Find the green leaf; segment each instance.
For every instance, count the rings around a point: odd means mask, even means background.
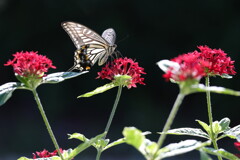
[[[236,139],[240,136],[240,125],[238,125],[222,133],[225,135],[231,138]]]
[[[74,133],[72,134],[68,134],[69,138],[69,139],[73,139],[74,138],[84,142],[90,140],[86,138],[83,134],[78,133]]]
[[[95,95],[98,94],[102,93],[106,91],[115,87],[117,86],[113,83],[109,83],[103,86],[99,87],[92,91],[81,95],[76,98],[86,97],[90,97]]]
[[[140,148],[140,147],[143,143],[145,139],[145,137],[140,130],[139,130],[134,127],[125,127],[123,131],[123,134],[125,138],[126,143],[131,145],[138,149]]]
[[[204,138],[209,139],[209,138],[208,134],[207,134],[200,129],[196,128],[180,128],[176,129],[172,129],[167,131],[166,134],[177,135],[183,135],[196,136]],[[161,132],[160,134],[162,134]]]
[[[84,139],[85,141],[74,149],[73,149],[68,158],[69,160],[73,158],[79,154],[79,153],[83,151],[89,147],[94,145],[97,141],[103,138],[106,134],[107,133],[103,133],[103,134],[98,135],[93,138],[92,137],[89,141],[87,138],[83,138]],[[80,137],[76,136],[77,137],[79,138],[76,138],[80,140],[83,139],[81,138],[83,137],[79,136]],[[76,135],[76,133],[74,134]],[[75,138],[75,135],[74,137]]]
[[[104,151],[114,146],[124,143],[126,143],[126,142],[125,138],[121,138],[109,144],[105,147],[104,147],[103,151]],[[143,135],[146,135],[152,133],[150,132],[142,132]]]
[[[221,130],[222,132],[229,129],[230,119],[228,118],[223,118],[219,123],[220,127],[221,125]]]
[[[157,148],[156,146],[154,149],[154,146],[158,145],[154,142],[152,142],[144,137],[146,136],[144,135],[150,134],[150,132],[143,132],[134,127],[125,127],[123,131],[124,138],[126,143],[133,146],[134,147],[143,155],[144,155],[146,159],[149,159],[149,156],[151,156],[151,153],[155,153]]]
[[[14,90],[22,86],[22,84],[17,82],[8,82],[10,83],[6,83],[0,86],[0,106],[4,104],[4,102],[5,104],[7,100],[11,97]]]
[[[97,149],[98,151],[98,149],[106,147],[110,140],[108,139],[100,139],[92,145]]]
[[[144,149],[146,152],[145,156],[148,160],[149,157],[153,157],[156,152],[158,149],[158,144],[147,139],[144,141],[145,147],[145,149]]]
[[[109,140],[107,139],[100,139],[98,140],[91,145],[97,149],[101,147],[102,148],[104,148],[109,142]],[[77,133],[72,133],[74,134],[69,134],[69,139],[73,139],[74,138],[84,142],[89,141],[88,137],[87,139],[83,134]]]
[[[162,159],[168,157],[175,156],[181,154],[186,153],[191,151],[211,144],[211,142],[209,141],[203,143],[195,140],[187,140],[177,143],[173,143],[168,145],[164,147],[158,151],[158,156],[156,160]]]
[[[210,128],[206,123],[199,120],[196,120],[203,128],[208,134],[209,136],[211,132],[210,133]]]
[[[215,150],[215,149],[207,147],[203,147],[202,150],[207,153],[210,154],[217,156],[220,156],[227,159],[234,160],[239,160],[239,158],[235,156],[235,155],[231,153],[226,151],[227,150],[221,149]]]
[[[214,93],[223,94],[231,95],[236,96],[240,96],[240,92],[239,91],[235,91],[231,89],[228,89],[223,87],[219,87],[215,86],[207,87],[202,84],[197,84],[199,85],[194,85],[191,87],[195,89],[195,92],[204,92],[209,91]]]
[[[157,63],[157,64],[162,71],[166,73],[169,69],[169,68],[173,68],[176,72],[177,71],[180,69],[180,65],[178,63],[168,60],[162,60],[158,62]]]
[[[42,83],[52,83],[52,84],[61,82],[67,79],[74,78],[83,74],[88,73],[88,71],[85,71],[81,72],[60,72],[49,74],[45,77],[43,77]]]
[[[206,151],[205,153],[202,149],[199,149],[200,153],[200,160],[212,160],[212,159],[207,153],[206,155]]]
[[[125,143],[125,139],[123,138],[121,138],[109,144],[105,147],[104,147],[103,151],[104,151],[112,147],[120,144]]]
[[[220,126],[218,121],[215,121],[212,123],[213,133],[217,135],[218,134],[221,132],[221,126]]]
[[[227,79],[231,79],[233,77],[227,74],[223,74],[219,76],[222,76],[220,77]]]

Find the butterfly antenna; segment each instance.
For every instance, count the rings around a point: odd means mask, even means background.
[[[118,43],[115,44],[118,44],[123,41],[127,39],[128,37],[129,39],[129,34],[127,35],[123,38],[116,42]]]

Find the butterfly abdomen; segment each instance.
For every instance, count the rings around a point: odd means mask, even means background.
[[[75,53],[75,60],[77,60],[77,64],[79,64],[79,68],[81,71],[90,70],[93,65],[89,58],[87,52],[88,47],[89,49],[89,45],[85,45],[81,46],[81,48],[76,50]]]

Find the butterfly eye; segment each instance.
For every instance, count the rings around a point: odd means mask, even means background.
[[[61,24],[63,28],[68,34],[72,40],[77,49],[74,56],[74,66],[69,70],[71,71],[75,69],[77,69],[81,71],[85,70],[89,70],[98,60],[98,65],[102,65],[107,61],[108,57],[114,53],[116,47],[117,47],[115,43],[116,35],[115,31],[111,28],[104,31],[102,35],[103,36],[98,35],[97,33],[83,25],[73,22],[65,22]]]

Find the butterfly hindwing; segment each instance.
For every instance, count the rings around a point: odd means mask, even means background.
[[[102,36],[110,45],[114,45],[115,43],[116,38],[116,34],[114,30],[115,29],[110,28],[108,29],[106,29],[102,34]]]

